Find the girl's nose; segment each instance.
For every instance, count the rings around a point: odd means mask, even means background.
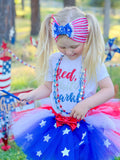
[[[72,50],[70,49],[66,49],[65,53],[67,54],[65,55],[69,55],[68,56],[72,54]]]

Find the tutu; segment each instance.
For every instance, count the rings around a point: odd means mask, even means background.
[[[28,159],[39,160],[62,160],[60,159],[69,160],[111,160],[120,155],[120,102],[108,102],[89,110],[87,114],[84,119],[78,122],[76,119],[69,117],[65,117],[61,116],[54,111],[51,106],[47,105],[46,106],[17,113],[14,113],[13,118],[14,119],[12,127],[12,131],[15,137],[15,140],[18,146],[22,147],[22,148]]]

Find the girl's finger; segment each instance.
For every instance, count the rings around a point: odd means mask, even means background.
[[[72,108],[70,115],[70,117],[72,117],[74,113],[74,110]]]
[[[81,120],[83,120],[85,116],[83,114],[81,117]]]
[[[78,120],[81,120],[81,116],[79,114],[77,117]]]
[[[73,116],[75,118],[77,118],[78,114],[74,113]]]

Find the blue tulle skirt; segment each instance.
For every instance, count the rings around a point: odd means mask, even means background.
[[[98,113],[97,109],[92,112],[94,112],[87,115],[85,119],[78,122],[76,127],[73,131],[69,125],[65,124],[61,126],[57,127],[56,122],[56,116],[51,110],[38,108],[24,112],[14,115],[14,121],[13,125],[12,130],[14,134],[17,145],[20,146],[26,155],[28,160],[32,159],[33,160],[90,160],[112,160],[115,156],[119,156],[120,150],[120,146],[118,138],[120,138],[119,131],[119,126],[114,124],[120,121],[117,114],[116,116],[109,115],[104,111],[104,113]],[[113,124],[109,124],[110,121]],[[99,122],[101,118],[101,123]],[[99,109],[100,111],[100,106]],[[98,124],[97,122],[98,119]]]

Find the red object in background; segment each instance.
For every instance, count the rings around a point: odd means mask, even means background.
[[[1,48],[2,46],[3,49],[7,49],[7,42],[6,44],[3,40]]]
[[[30,36],[30,40],[31,44],[37,48],[38,44],[38,41],[31,37]]]
[[[2,137],[2,140],[4,144],[5,145],[0,148],[5,151],[6,151],[10,149],[12,147],[8,145],[8,137],[7,133],[4,137],[3,139]]]

